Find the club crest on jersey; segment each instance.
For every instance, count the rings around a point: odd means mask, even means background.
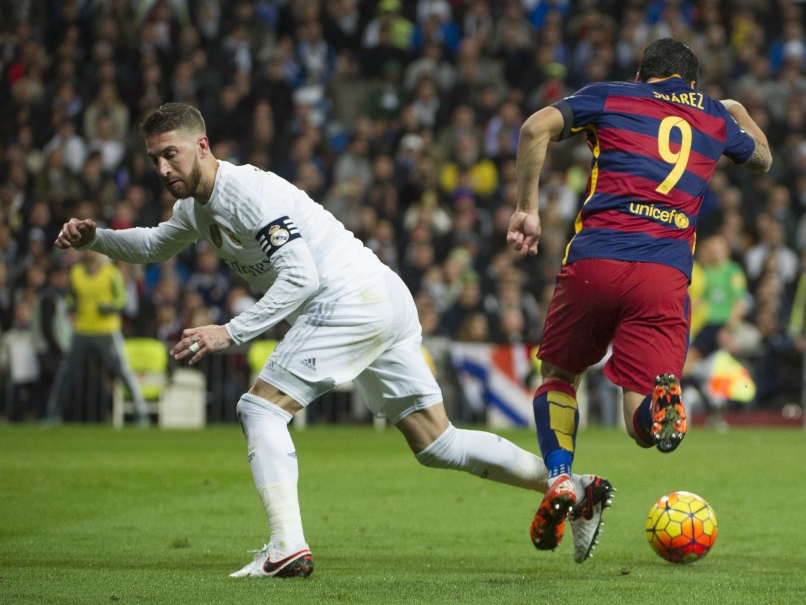
[[[221,248],[223,241],[221,232],[220,227],[216,224],[214,224],[209,227],[209,229],[212,242],[216,247]]]
[[[301,234],[293,222],[289,217],[285,216],[277,219],[266,225],[258,231],[256,238],[261,247],[264,251],[269,259],[281,247],[294,239],[301,238]]]
[[[290,235],[288,231],[284,229],[279,229],[270,235],[269,242],[274,246],[280,246],[284,244],[288,241]]]

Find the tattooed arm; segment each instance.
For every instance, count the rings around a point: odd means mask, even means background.
[[[765,138],[763,141],[753,136],[756,145],[754,151],[750,158],[744,163],[739,165],[752,174],[760,174],[768,172],[772,163],[772,156]]]
[[[731,100],[723,100],[722,103],[741,129],[747,133],[753,140],[755,144],[754,150],[749,158],[745,161],[739,164],[743,168],[752,174],[760,174],[768,172],[772,164],[772,157],[766,136],[758,125],[752,118],[744,107],[738,102]]]

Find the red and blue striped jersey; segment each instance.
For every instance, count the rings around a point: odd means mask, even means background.
[[[585,130],[593,154],[592,168],[585,194],[585,201],[575,224],[575,234],[567,249],[564,264],[587,258],[660,263],[677,268],[690,278],[691,274],[697,216],[711,176],[722,154],[739,163],[747,161],[755,149],[755,141],[740,128],[721,103],[691,88],[678,76],[651,83],[593,83],[554,105],[563,115],[565,123],[562,139]]]

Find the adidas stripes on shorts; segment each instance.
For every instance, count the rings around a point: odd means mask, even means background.
[[[360,287],[353,287],[311,300],[269,358],[259,377],[305,406],[318,397],[337,386],[352,380],[357,392],[374,414],[386,416],[394,424],[414,411],[429,407],[442,401],[441,391],[421,352],[421,328],[413,298],[401,279],[388,269]]]

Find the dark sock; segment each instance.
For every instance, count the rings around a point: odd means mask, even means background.
[[[644,443],[650,446],[655,445],[651,436],[651,430],[653,422],[652,411],[652,395],[648,395],[636,410],[633,417],[633,426],[635,431]]]

